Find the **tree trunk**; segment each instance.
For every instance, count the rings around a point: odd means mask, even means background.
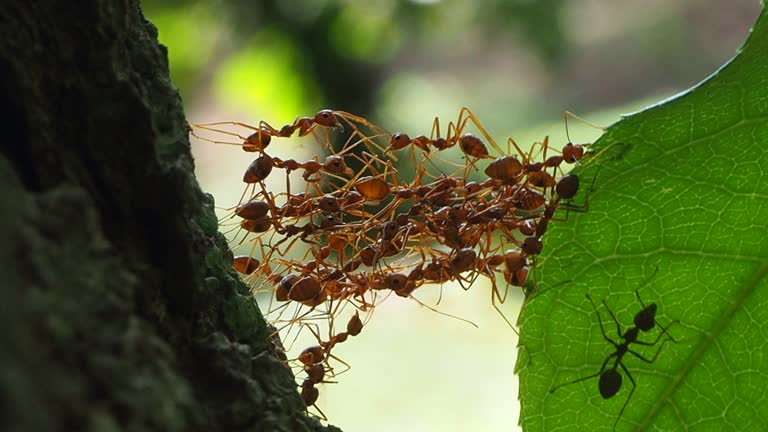
[[[247,289],[231,270],[231,254],[218,230],[211,197],[203,194],[196,183],[181,100],[169,81],[166,49],[158,44],[156,29],[143,18],[136,0],[92,0],[82,1],[4,0],[0,6],[0,120],[3,124],[0,153],[0,310],[5,321],[0,336],[0,428],[4,431],[64,430],[70,431],[153,430],[165,431],[328,430],[306,414],[291,373],[278,358],[280,351],[268,340],[271,333]]]

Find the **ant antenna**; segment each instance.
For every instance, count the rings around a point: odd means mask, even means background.
[[[475,327],[476,328],[480,328],[477,324],[467,319],[462,318],[458,316],[443,312],[423,302],[411,294],[410,293],[409,297],[416,301],[420,305],[438,314],[467,323]]]

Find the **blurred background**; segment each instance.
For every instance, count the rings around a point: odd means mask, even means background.
[[[228,0],[143,0],[144,15],[158,27],[161,41],[168,49],[172,79],[182,94],[189,122],[240,121],[256,125],[262,119],[277,127],[325,108],[352,112],[394,131],[428,135],[434,118],[454,121],[463,106],[470,108],[499,143],[511,136],[523,144],[549,136],[558,148],[565,142],[563,112],[568,110],[605,127],[627,114],[677,93],[703,80],[737,52],[761,10],[758,0],[654,0],[636,1],[564,0],[486,0],[473,2],[453,0]],[[442,288],[443,297],[437,309],[475,322],[480,328],[432,312],[412,300],[391,297],[378,308],[361,335],[340,346],[335,352],[353,367],[333,384],[322,385],[318,404],[334,424],[347,431],[383,431],[464,430],[507,431],[517,428],[516,335],[490,305],[490,285],[480,279],[468,292],[446,283]],[[252,157],[238,149],[193,140],[199,182],[223,208],[236,204],[242,192],[242,173]],[[310,143],[281,141],[273,156],[304,160],[325,150]],[[590,142],[600,135],[600,130],[571,120],[569,129],[574,142]],[[514,323],[523,297],[514,291],[502,310]],[[419,299],[434,307],[440,287],[419,289]],[[284,189],[283,179],[278,179],[275,189]]]

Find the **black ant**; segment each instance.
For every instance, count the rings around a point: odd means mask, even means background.
[[[639,331],[647,332],[656,326],[655,318],[657,307],[655,303],[645,306],[636,289],[635,293],[643,308],[634,318],[634,326],[629,328],[626,332],[622,333],[619,321],[603,299],[603,303],[617,326],[617,333],[622,342],[618,343],[607,336],[598,310],[588,293],[586,296],[598,316],[601,332],[605,340],[614,346],[616,352],[610,353],[603,363],[599,372],[591,375],[558,385],[550,389],[550,393],[554,393],[558,389],[564,386],[587,380],[599,376],[598,388],[602,397],[607,400],[617,394],[622,385],[622,377],[617,368],[621,368],[629,379],[633,387],[618,416],[613,426],[614,431],[636,388],[636,383],[631,374],[622,362],[624,355],[630,353],[639,359],[649,364],[654,363],[668,339],[677,344],[675,339],[670,336],[667,329],[677,321],[672,321],[665,327],[661,327],[661,331],[654,342],[650,343],[637,340]],[[630,348],[631,344],[647,346],[655,346],[664,334],[668,337],[661,344],[653,357],[648,359]],[[608,363],[613,358],[613,365],[608,368]]]

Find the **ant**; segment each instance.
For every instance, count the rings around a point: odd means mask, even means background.
[[[217,122],[194,124],[194,128],[235,137],[241,140],[241,144],[215,140],[198,135],[192,128],[192,135],[202,140],[217,144],[224,144],[240,146],[245,152],[258,152],[263,153],[273,137],[289,138],[298,130],[300,137],[315,133],[318,126],[325,129],[334,128],[341,132],[345,130],[342,121],[348,124],[352,129],[360,135],[358,123],[383,134],[389,134],[386,130],[371,123],[362,117],[345,112],[325,109],[317,112],[313,117],[304,117],[298,118],[292,123],[277,129],[264,121],[260,121],[257,127],[240,122]],[[254,131],[247,136],[213,127],[227,125],[239,127]],[[365,139],[366,143],[376,146],[371,140]]]
[[[480,139],[471,134],[462,134],[469,122],[473,123],[496,151],[503,152],[496,144],[474,114],[466,106],[460,110],[457,122],[449,122],[447,138],[440,137],[440,125],[439,118],[435,117],[432,128],[431,138],[421,135],[411,139],[409,135],[404,133],[396,133],[391,135],[389,146],[385,149],[384,153],[402,149],[410,145],[416,146],[428,154],[430,145],[439,151],[452,147],[458,143],[465,154],[477,158],[483,158],[488,156],[487,148]]]
[[[339,358],[331,353],[336,344],[345,342],[349,336],[355,337],[359,335],[365,325],[356,311],[347,323],[346,330],[330,337],[329,341],[322,341],[317,333],[309,327],[313,334],[318,338],[319,344],[305,349],[297,358],[307,376],[302,382],[300,394],[306,408],[313,407],[320,413],[322,420],[327,420],[326,416],[316,403],[319,396],[319,390],[315,385],[326,383],[336,383],[325,378],[329,374],[334,377],[350,369],[349,365]],[[337,373],[333,371],[328,362],[331,357],[348,367],[345,371]]]
[[[598,388],[601,395],[604,399],[609,399],[618,393],[622,385],[622,377],[618,370],[620,366],[632,384],[632,388],[627,399],[621,409],[613,426],[614,431],[636,388],[636,383],[630,372],[622,362],[624,355],[630,353],[644,362],[650,364],[656,360],[667,341],[677,342],[667,331],[671,325],[678,321],[672,321],[665,327],[661,327],[661,331],[655,341],[651,343],[637,340],[639,332],[648,332],[656,326],[656,319],[657,306],[654,302],[647,306],[642,301],[637,289],[635,294],[643,309],[634,316],[634,325],[622,333],[620,325],[615,315],[603,299],[603,304],[608,311],[616,325],[618,335],[622,342],[618,343],[607,335],[598,310],[589,294],[586,295],[597,315],[602,335],[605,340],[612,344],[615,349],[605,360],[597,373],[558,385],[550,389],[550,393],[554,393],[558,389],[564,386],[584,381],[599,376]],[[663,334],[668,337],[663,341],[652,358],[648,359],[630,348],[631,344],[647,346],[653,346],[657,345]],[[607,366],[611,359],[614,359],[612,366]]]
[[[586,193],[584,204],[580,205],[569,203],[561,203],[561,200],[574,198],[578,191],[580,182],[579,177],[574,174],[568,174],[560,178],[555,187],[555,195],[549,202],[544,205],[544,210],[539,219],[532,224],[534,232],[523,240],[521,247],[524,253],[528,256],[535,256],[541,253],[543,246],[541,238],[546,232],[550,221],[555,220],[555,211],[561,208],[566,210],[566,221],[569,211],[584,213],[588,211],[590,193],[594,190],[594,184],[600,171],[598,167],[598,171],[593,178],[590,187]]]
[[[568,125],[568,118],[573,117],[591,126],[604,131],[605,129],[590,122],[566,110],[564,114],[564,119],[566,134],[568,141],[561,151],[562,156],[561,160],[569,164],[575,163],[581,160],[584,156],[584,148],[592,145],[588,143],[582,144],[573,144],[569,134]]]
[[[460,149],[467,159],[468,165],[463,167],[463,177],[465,181],[469,175],[469,166],[476,168],[475,164],[478,159],[490,158],[488,148],[481,138],[477,137],[470,133],[463,133],[470,123],[474,124],[493,149],[499,153],[503,153],[472,111],[464,106],[460,111],[456,122],[449,122],[447,129],[447,134],[445,138],[441,137],[439,118],[436,117],[433,123],[430,139],[423,135],[412,138],[406,133],[396,133],[391,135],[389,144],[384,151],[385,154],[410,146],[412,159],[415,166],[420,166],[413,149],[420,148],[424,156],[424,162],[428,162],[437,168],[430,157],[426,156],[430,151],[430,145],[438,151],[442,151],[458,144]]]

